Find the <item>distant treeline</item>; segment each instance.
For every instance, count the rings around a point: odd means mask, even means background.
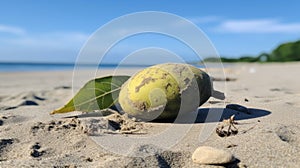
[[[263,53],[255,57],[256,56],[246,56],[238,58],[231,58],[221,57],[221,61],[224,62],[281,62],[296,61],[300,61],[300,39],[299,41],[284,43],[280,45],[270,53]],[[218,59],[214,58],[207,58],[203,60],[205,61],[203,62],[214,62],[219,61]]]

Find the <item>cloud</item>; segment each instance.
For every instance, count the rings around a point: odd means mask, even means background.
[[[6,39],[6,42],[11,44],[14,45],[20,45],[26,47],[50,47],[55,48],[59,47],[59,48],[68,46],[72,46],[76,45],[81,44],[87,40],[88,39],[88,35],[83,33],[77,32],[47,32],[49,33],[30,34],[26,34],[28,35],[12,38]]]
[[[53,62],[71,62],[75,60],[77,55],[87,39],[88,39],[89,35],[84,33],[78,32],[53,32],[35,33],[27,32],[26,34],[15,36],[0,36],[0,61],[22,61],[29,62],[27,61],[46,62],[48,61]]]
[[[300,33],[300,23],[284,23],[278,20],[274,19],[253,19],[249,20],[226,20],[222,22],[221,23],[215,30],[219,32],[241,33]]]
[[[24,29],[17,27],[6,25],[1,25],[0,23],[0,33],[8,33],[18,35],[22,35],[26,33],[26,31]]]

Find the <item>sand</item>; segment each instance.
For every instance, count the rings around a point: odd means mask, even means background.
[[[283,64],[235,64],[226,67],[225,72],[227,81],[221,76],[216,75],[215,88],[226,93],[226,99],[222,101],[212,98],[195,112],[186,117],[192,121],[179,123],[157,122],[140,122],[126,116],[120,115],[114,111],[106,111],[83,114],[79,112],[60,115],[48,115],[51,111],[64,105],[83,84],[95,74],[85,70],[76,72],[76,80],[72,82],[73,71],[19,72],[0,73],[0,167],[225,167],[296,167],[300,165],[300,89],[299,85],[300,81],[299,75],[300,63],[287,63]],[[237,160],[229,165],[199,165],[192,162],[191,156],[196,148],[205,145],[231,152]],[[226,119],[235,114],[235,125],[238,129],[238,133],[227,137],[219,137],[214,130],[222,123],[222,119]],[[224,108],[229,104],[237,104],[248,108],[250,113]],[[138,69],[121,69],[116,74],[132,74]],[[98,73],[97,76],[110,75],[115,71],[107,69]]]

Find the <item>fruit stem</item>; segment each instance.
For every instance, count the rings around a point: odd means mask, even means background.
[[[213,90],[212,93],[212,97],[216,98],[217,99],[224,100],[225,98],[225,94],[222,92],[215,90]]]

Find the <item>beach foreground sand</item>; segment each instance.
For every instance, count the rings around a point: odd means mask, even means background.
[[[231,152],[236,159],[233,163],[224,166],[231,167],[296,167],[300,165],[300,92],[299,63],[286,63],[284,64],[235,64],[226,68],[225,73],[229,80],[224,85],[224,78],[220,78],[214,82],[215,87],[226,93],[226,100],[222,101],[212,98],[197,111],[193,113],[195,122],[179,123],[166,123],[156,122],[149,123],[139,122],[117,114],[112,111],[98,112],[86,114],[79,112],[60,115],[49,115],[50,112],[64,105],[72,96],[90,77],[89,70],[76,72],[76,82],[72,82],[73,71],[23,72],[0,73],[0,167],[159,167],[224,167],[215,165],[199,165],[192,162],[192,154],[198,146],[209,146]],[[215,130],[220,120],[228,118],[234,114],[238,131],[236,135],[225,137],[221,137],[216,134]],[[248,113],[225,108],[227,104],[238,104],[249,108]],[[113,73],[112,69],[99,72],[97,76],[109,75]],[[126,69],[119,71],[125,74],[132,74],[138,69]]]

